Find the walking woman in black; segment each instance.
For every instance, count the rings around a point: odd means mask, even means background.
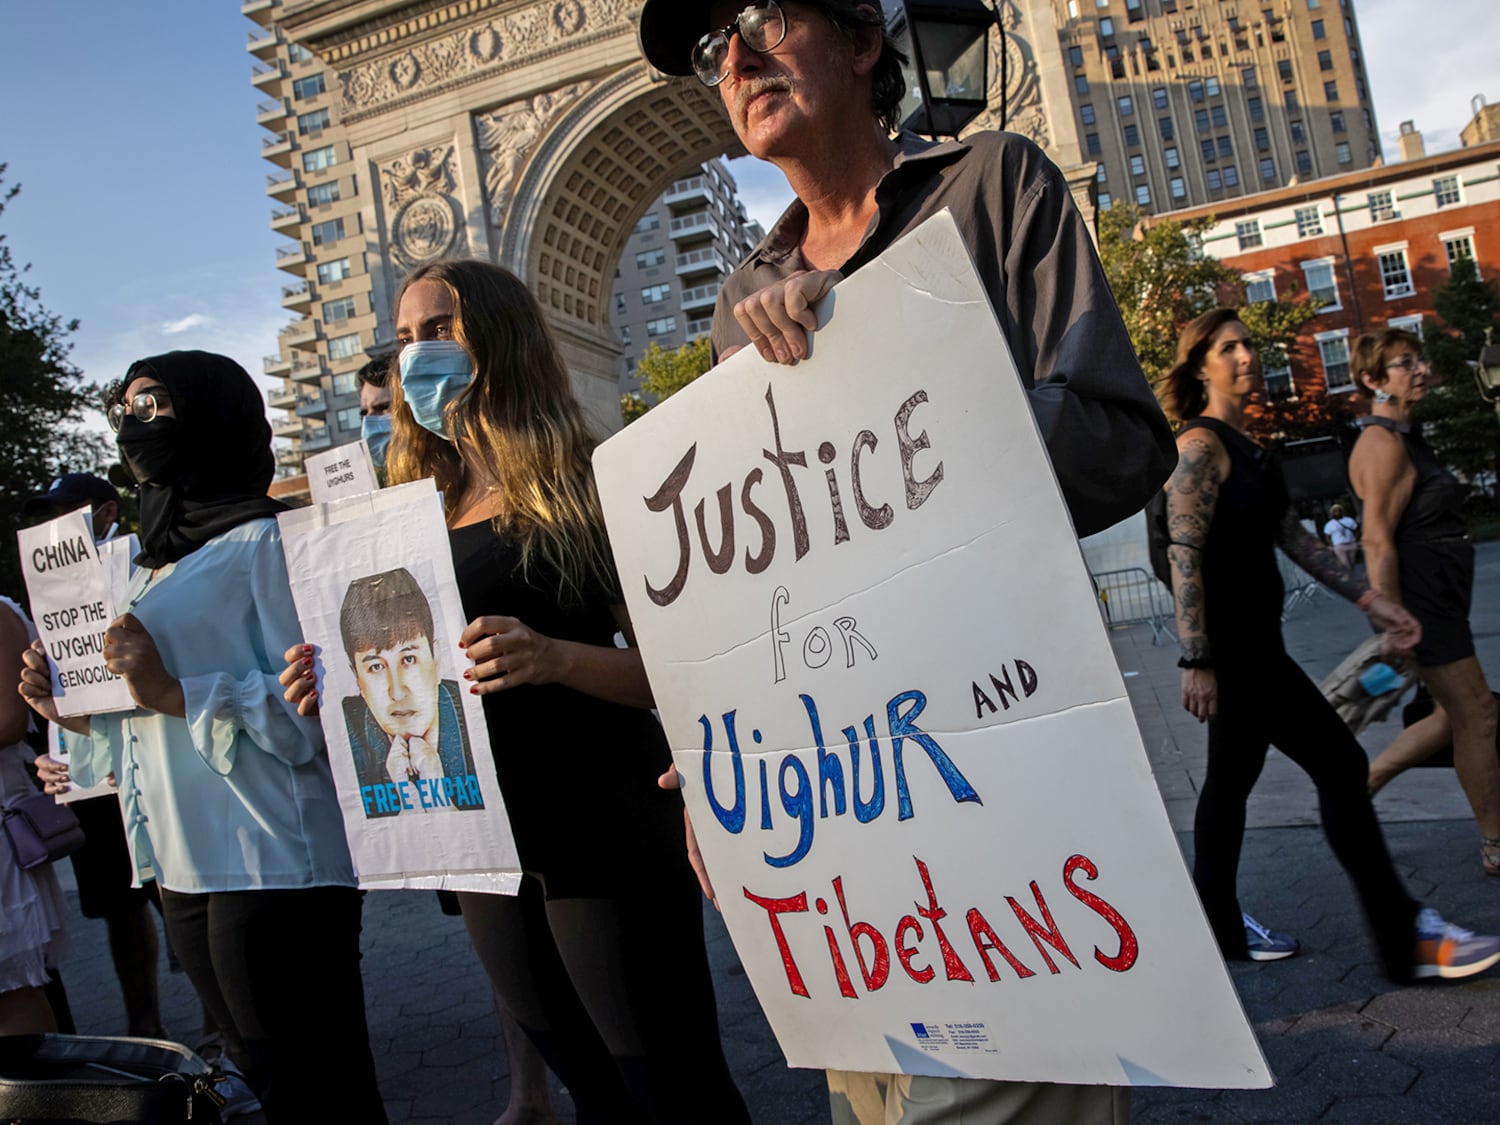
[[[1414,977],[1470,975],[1500,961],[1500,939],[1477,936],[1449,924],[1409,896],[1395,872],[1367,793],[1365,752],[1319,691],[1286,652],[1279,627],[1284,592],[1274,554],[1278,545],[1315,578],[1359,606],[1386,636],[1386,651],[1393,656],[1410,650],[1420,638],[1420,627],[1407,611],[1347,576],[1332,553],[1303,528],[1292,510],[1275,456],[1247,436],[1245,407],[1260,380],[1254,343],[1233,309],[1215,309],[1186,326],[1166,381],[1167,413],[1183,425],[1177,440],[1180,460],[1166,488],[1184,708],[1209,726],[1207,770],[1194,819],[1194,881],[1220,948],[1228,959],[1275,960],[1297,952],[1296,940],[1262,927],[1240,909],[1236,881],[1248,798],[1273,744],[1314,780],[1325,835],[1355,887],[1387,976],[1400,983]]]

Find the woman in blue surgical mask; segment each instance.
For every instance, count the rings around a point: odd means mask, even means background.
[[[742,1123],[750,1120],[723,1057],[704,943],[698,885],[685,855],[680,797],[654,784],[671,761],[638,652],[614,645],[616,631],[631,636],[591,474],[592,434],[539,304],[519,278],[478,260],[427,264],[408,279],[397,302],[398,379],[393,379],[393,432],[385,469],[392,485],[433,476],[443,493],[458,584],[469,622],[461,638],[470,658],[469,689],[482,696],[497,770],[526,877],[517,896],[460,894],[467,929],[498,996],[572,1094],[581,1120]],[[670,986],[660,987],[663,942],[672,948]]]

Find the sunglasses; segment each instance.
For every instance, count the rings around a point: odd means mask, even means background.
[[[124,418],[128,414],[145,423],[150,423],[157,417],[159,405],[171,408],[171,398],[163,388],[138,393],[125,402],[118,402],[108,408],[107,415],[108,424],[115,433],[119,431]]]
[[[701,37],[692,52],[692,63],[695,74],[705,86],[714,87],[722,81],[732,36],[737,33],[746,47],[759,54],[772,50],[784,40],[787,28],[785,15],[775,0],[764,0],[761,4],[746,6],[732,23],[718,31],[710,32]]]

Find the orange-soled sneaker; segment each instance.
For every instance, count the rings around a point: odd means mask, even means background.
[[[1461,978],[1480,973],[1500,961],[1500,937],[1477,935],[1445,921],[1438,912],[1430,908],[1423,908],[1417,920],[1417,942],[1412,976],[1417,979],[1435,977],[1450,979]]]

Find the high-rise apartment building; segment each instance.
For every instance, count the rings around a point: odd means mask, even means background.
[[[619,379],[621,394],[638,390],[637,363],[653,343],[669,350],[709,333],[720,283],[765,234],[759,223],[750,219],[737,195],[737,184],[724,164],[715,158],[692,175],[674,182],[644,213],[632,231],[617,267],[610,319],[625,350],[620,360]]]
[[[1054,0],[1060,41],[1082,155],[1098,162],[1098,197],[1101,210],[1125,201],[1155,213],[1214,203],[1300,182],[1370,167],[1381,159],[1380,143],[1351,0]]]
[[[251,83],[267,98],[256,107],[257,122],[271,132],[262,142],[262,156],[277,168],[267,176],[272,229],[291,240],[277,250],[276,266],[288,274],[280,302],[295,318],[280,331],[277,354],[265,356],[264,373],[284,379],[282,388],[270,395],[270,405],[286,413],[273,421],[273,434],[291,442],[278,450],[278,474],[285,477],[301,474],[303,456],[359,437],[357,371],[376,342],[375,296],[366,255],[371,251],[362,224],[363,195],[371,189],[367,178],[358,175],[337,117],[337,88],[318,57],[286,37],[274,20],[275,0],[244,0],[241,11],[266,29],[250,33],[248,49],[254,58]]]

